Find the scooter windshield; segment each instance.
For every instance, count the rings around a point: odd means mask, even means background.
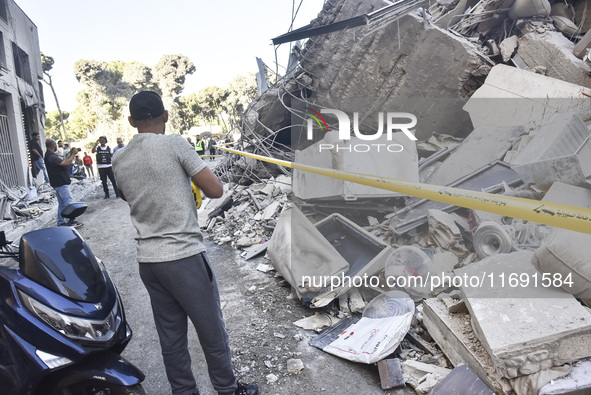
[[[85,302],[98,302],[105,291],[105,279],[97,262],[92,252],[88,246],[82,239],[76,230],[67,226],[42,229],[25,234],[21,239],[19,248],[20,252],[19,265],[22,274],[27,277],[53,291],[75,300]]]

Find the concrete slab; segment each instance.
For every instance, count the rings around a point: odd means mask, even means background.
[[[482,286],[461,286],[465,301],[472,318],[472,326],[476,335],[506,378],[535,373],[543,369],[582,359],[591,356],[591,314],[571,295],[560,288],[547,287],[551,275],[543,282],[543,275],[536,271],[531,262],[533,251],[520,251],[509,254],[503,254],[492,256],[455,271],[458,276],[483,279]],[[492,280],[496,283],[489,287]]]
[[[591,90],[575,84],[544,76],[530,71],[504,65],[497,65],[492,68],[485,81],[484,85],[475,92],[463,108],[470,114],[470,118],[475,128],[479,126],[521,126],[530,124],[534,126],[540,126],[546,123],[552,115],[558,112],[575,112],[585,119],[589,119],[591,115],[589,100],[583,93],[591,95]]]
[[[527,65],[531,69],[537,66],[541,66],[545,67],[547,76],[590,88],[591,86],[591,79],[588,75],[591,69],[585,62],[575,56],[573,52],[575,45],[560,32],[554,32],[548,31],[542,34],[536,33],[528,33],[520,38],[517,53]]]
[[[562,181],[572,185],[583,186],[589,185],[586,177],[591,177],[591,144],[590,131],[585,123],[577,113],[556,113],[544,126],[532,133],[532,138],[522,151],[513,159],[511,167],[522,176],[525,182],[535,184],[539,189],[547,190],[555,181]]]
[[[449,314],[447,308],[443,302],[436,298],[423,301],[423,323],[430,334],[454,366],[467,365],[491,388],[498,394],[513,394],[512,388],[508,380],[498,372],[491,358],[472,331],[470,324],[470,316],[466,314]]]
[[[400,111],[415,114],[419,121],[416,127],[416,135],[419,140],[426,140],[434,131],[456,135],[465,135],[472,129],[467,116],[461,109],[466,100],[475,89],[481,85],[481,77],[488,72],[489,66],[472,43],[432,24],[425,24],[419,14],[408,14],[395,23],[385,24],[377,28],[356,28],[318,36],[307,49],[301,67],[313,78],[310,102],[330,108],[340,109],[348,114],[357,111],[363,116],[368,115],[365,122],[371,127],[377,128],[377,112]],[[350,7],[342,7],[337,15],[338,19],[357,16],[383,7],[383,0],[365,0],[357,2],[349,2]]]
[[[579,207],[591,209],[591,190],[559,182],[554,182],[542,200],[543,201],[571,205]]]
[[[339,140],[336,131],[327,133],[325,138],[304,150],[296,151],[295,162],[308,165],[340,170],[417,182],[419,181],[418,166],[418,157],[415,143],[401,132],[392,133],[392,140],[387,140],[385,136],[381,139],[369,141],[356,138],[346,141]],[[303,171],[294,170],[293,183],[293,192],[295,196],[301,199],[337,198],[347,200],[355,200],[359,198],[401,196],[396,193],[336,179]],[[403,149],[399,152],[390,152],[386,147],[398,143]],[[381,144],[379,151],[374,144]],[[364,151],[368,146],[371,151]],[[324,148],[329,146],[333,148]]]
[[[486,126],[482,125],[474,129],[470,134],[452,154],[447,158],[443,162],[435,172],[427,178],[427,183],[438,185],[447,185],[456,180],[467,175],[484,166],[495,161],[503,158],[507,151],[511,148],[513,141],[517,139],[524,131],[522,127],[506,127]]]

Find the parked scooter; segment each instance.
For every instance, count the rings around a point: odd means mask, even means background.
[[[9,259],[0,259],[0,355],[0,392],[4,395],[91,395],[145,394],[141,384],[145,375],[120,355],[131,339],[132,332],[126,321],[121,299],[103,264],[93,254],[89,247],[73,227],[61,226],[37,230],[24,234],[16,252],[0,231],[0,257],[11,257],[17,259],[18,265]],[[71,222],[88,208],[84,203],[73,203],[64,208],[62,215]]]

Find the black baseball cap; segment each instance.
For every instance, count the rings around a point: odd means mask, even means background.
[[[135,120],[142,120],[156,118],[163,114],[165,110],[161,97],[156,92],[150,91],[141,91],[133,96],[130,101],[129,106],[131,118]]]

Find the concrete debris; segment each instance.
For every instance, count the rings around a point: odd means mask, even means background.
[[[591,274],[588,269],[589,235],[416,198],[296,170],[232,155],[215,172],[233,185],[217,203],[204,202],[199,223],[213,241],[245,249],[243,256],[250,259],[266,250],[272,267],[305,305],[323,311],[293,323],[300,328],[320,332],[309,344],[325,351],[364,363],[377,362],[383,389],[398,387],[396,361],[402,360],[405,381],[418,393],[454,393],[503,394],[544,392],[558,381],[564,364],[589,367],[583,360],[591,359],[591,314],[577,298],[591,305]],[[287,75],[260,95],[245,112],[240,147],[245,151],[307,165],[517,197],[591,208],[591,147],[590,128],[591,66],[585,62],[591,43],[591,9],[587,1],[509,0],[437,0],[426,13],[411,12],[394,23],[369,24],[316,36],[298,46],[300,55]],[[369,306],[387,293],[406,291],[413,313],[388,327],[396,344],[377,357],[356,343],[368,327],[375,331],[366,341],[377,349],[375,323],[367,326]],[[322,27],[382,8],[380,0],[354,2],[338,1],[326,3],[315,24]],[[408,132],[383,133],[388,108],[418,115],[419,122]],[[432,283],[445,278],[481,279],[482,285]],[[372,151],[369,143],[385,147],[392,143],[404,148],[399,153]],[[567,286],[538,286],[550,277],[569,279]],[[287,371],[298,375],[304,363],[294,358],[287,362]],[[308,116],[312,111],[324,115],[319,129]],[[431,284],[402,284],[404,278],[431,280]],[[255,269],[268,273],[271,267],[263,257]],[[371,278],[375,283],[354,285],[351,279]],[[570,388],[585,388],[583,384],[570,382]],[[269,360],[269,366],[286,366]],[[269,384],[279,378],[267,376]]]
[[[415,143],[401,132],[392,133],[391,137],[384,135],[380,138],[370,142],[385,147],[395,147],[396,155],[391,151],[385,148],[377,152],[370,150],[367,141],[356,137],[346,141],[339,140],[339,136],[335,133],[328,132],[324,138],[308,148],[295,151],[295,161],[308,165],[364,174],[373,174],[377,176],[387,177],[411,181],[419,181],[417,152]],[[324,176],[295,169],[293,179],[293,191],[295,196],[303,200],[314,199],[341,198],[348,201],[363,198],[400,196],[397,193],[370,187],[338,179],[331,179]]]
[[[493,67],[487,77],[483,86],[475,92],[463,108],[470,114],[470,118],[475,127],[482,126],[489,126],[511,127],[527,125],[539,127],[547,123],[550,118],[556,113],[576,112],[583,119],[589,119],[591,112],[589,105],[589,98],[583,94],[591,95],[591,90],[572,83],[500,64]]]
[[[518,172],[526,182],[534,183],[537,187],[546,190],[551,186],[553,182],[560,181],[579,186],[591,186],[587,181],[587,177],[591,177],[591,163],[587,160],[591,155],[591,133],[587,126],[577,113],[557,113],[552,116],[547,123],[532,133],[532,138],[512,162],[512,169]]]
[[[466,303],[472,318],[472,325],[476,335],[486,349],[500,371],[508,378],[531,374],[550,367],[591,357],[591,343],[587,340],[591,335],[591,314],[572,296],[562,289],[548,286],[540,287],[534,282],[538,275],[541,282],[544,277],[530,264],[533,254],[530,250],[492,256],[456,271],[458,275],[474,276],[486,272],[493,278],[503,281],[503,275],[507,275],[507,284],[487,285],[480,288],[462,287]],[[527,279],[533,282],[525,281],[516,286],[514,282]],[[513,281],[513,287],[509,286],[509,281]],[[549,274],[544,281],[549,282]]]
[[[546,76],[575,84],[589,88],[591,88],[591,78],[588,76],[591,69],[586,63],[574,55],[575,44],[561,33],[548,31],[542,35],[535,33],[527,33],[520,38],[517,53],[530,69],[541,65],[546,68]]]
[[[552,395],[581,393],[589,392],[591,389],[591,361],[585,361],[585,362],[574,364],[568,375],[568,376],[552,380],[542,387],[539,392],[539,395]]]
[[[452,371],[449,369],[412,360],[407,360],[402,363],[402,368],[405,382],[411,386],[419,393],[426,394],[445,377]]]
[[[280,378],[276,375],[272,373],[266,376],[266,379],[268,384],[272,384],[278,381],[279,379]]]
[[[462,234],[453,216],[440,210],[435,210],[431,209],[427,211],[427,216],[429,227],[429,233],[437,246],[445,251],[451,251],[459,257],[465,257],[469,252],[464,244]]]
[[[293,324],[301,328],[308,330],[318,330],[324,327],[333,325],[339,321],[334,319],[334,318],[327,314],[317,312],[312,316],[307,317],[294,322]]]
[[[287,362],[287,370],[289,373],[298,374],[304,369],[304,365],[302,361],[299,359],[288,359]]]

